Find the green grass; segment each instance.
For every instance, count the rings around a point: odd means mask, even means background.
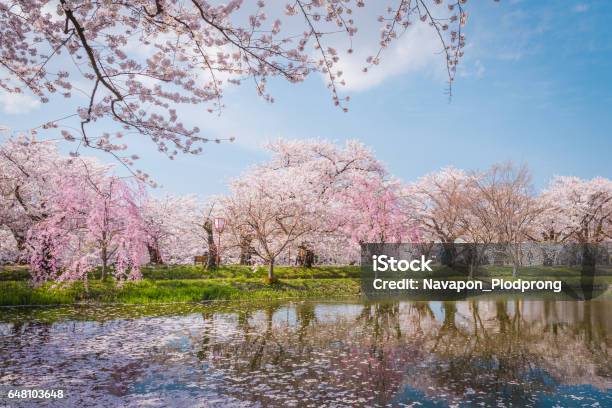
[[[143,277],[151,279],[192,279],[215,278],[263,278],[267,276],[267,267],[259,267],[254,270],[251,267],[243,265],[224,265],[214,270],[206,270],[202,265],[175,265],[163,266],[147,266],[142,269]],[[360,274],[360,266],[317,266],[312,268],[308,268],[285,266],[277,266],[274,270],[276,276],[280,279],[302,279],[359,278]]]
[[[155,280],[198,279],[221,278],[263,278],[267,276],[267,267],[259,267],[254,270],[249,266],[241,265],[224,265],[214,270],[207,270],[201,265],[161,265],[157,266],[146,266],[142,268],[143,278]],[[360,278],[360,266],[319,266],[308,268],[285,266],[277,266],[274,274],[280,279],[315,279]],[[19,266],[0,266],[0,281],[29,281],[29,272],[27,266],[17,265]],[[96,270],[88,276],[92,280],[100,278],[100,270]]]
[[[201,279],[222,278],[263,278],[267,276],[267,267],[259,267],[254,270],[249,266],[239,265],[224,265],[214,270],[206,270],[202,265],[162,265],[158,266],[146,266],[142,268],[143,278],[154,280]],[[360,278],[360,266],[334,266],[328,265],[308,268],[285,266],[275,266],[275,275],[280,279],[319,279]],[[526,267],[519,270],[519,278],[539,278],[545,277],[556,278],[571,278],[580,276],[580,268],[560,267]],[[30,278],[27,266],[0,266],[0,281],[26,281]],[[475,274],[476,278],[497,277],[507,278],[512,276],[512,268],[508,266],[486,266],[478,269]],[[434,266],[431,273],[422,273],[419,277],[428,278],[449,277],[458,278],[467,275],[468,271],[457,268],[453,268]],[[598,267],[596,276],[612,276],[612,268]],[[94,280],[100,278],[100,271],[98,270],[90,274],[89,279]]]
[[[50,283],[38,288],[30,288],[27,281],[0,281],[0,305],[37,305],[91,303],[112,303],[143,304],[173,302],[201,302],[211,300],[244,300],[323,297],[329,298],[359,294],[359,281],[352,279],[300,279],[282,280],[272,285],[266,284],[261,278],[213,278],[209,279],[144,280],[137,282],[127,282],[121,287],[110,281],[90,281],[87,290],[81,281],[54,288]]]
[[[100,270],[90,273],[87,289],[82,282],[60,285],[46,284],[39,288],[31,288],[29,284],[29,274],[26,266],[8,266],[0,267],[0,305],[37,305],[91,303],[114,303],[145,304],[171,302],[201,302],[211,300],[273,299],[292,298],[334,297],[359,294],[359,279],[360,271],[359,266],[323,266],[308,268],[280,266],[275,268],[275,273],[280,282],[271,285],[264,282],[268,272],[265,267],[253,269],[247,266],[237,265],[225,265],[210,272],[200,265],[161,265],[142,268],[143,280],[138,282],[128,282],[119,287],[111,278],[100,282]]]
[[[279,282],[272,285],[265,283],[267,269],[263,267],[252,270],[249,266],[227,265],[209,272],[200,265],[175,265],[171,266],[148,266],[143,268],[143,280],[138,282],[128,282],[119,287],[112,279],[99,281],[99,270],[91,274],[87,289],[82,282],[54,286],[50,283],[38,288],[30,288],[28,269],[24,266],[0,267],[0,306],[15,305],[92,304],[118,303],[135,304],[146,304],[178,302],[203,302],[211,300],[267,300],[289,298],[329,298],[360,295],[360,266],[322,266],[307,268],[279,266],[274,269]],[[519,279],[563,279],[566,284],[580,286],[581,282],[579,271],[568,268],[525,268],[519,272]],[[496,266],[477,271],[476,278],[487,280],[492,277],[512,278],[512,268],[506,266],[500,267]],[[432,273],[419,275],[419,278],[434,277],[452,279],[468,279],[465,275],[458,274],[456,270],[437,268]],[[599,271],[593,283],[606,286],[612,283],[612,271]]]

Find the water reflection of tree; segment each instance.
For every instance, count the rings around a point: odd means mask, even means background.
[[[283,323],[273,314],[279,310],[270,308],[262,310],[250,319],[250,330],[240,332],[234,341],[212,343],[207,359],[219,370],[225,373],[228,382],[234,381],[240,385],[247,377],[251,381],[250,390],[261,386],[268,391],[260,393],[250,393],[253,402],[258,402],[265,406],[278,405],[279,398],[288,394],[288,389],[301,395],[303,400],[313,403],[320,403],[354,393],[353,405],[366,402],[374,396],[373,389],[387,391],[377,397],[380,401],[388,400],[401,380],[402,374],[400,370],[389,370],[392,361],[404,361],[406,357],[398,356],[399,347],[390,344],[388,340],[399,336],[397,319],[393,320],[393,315],[399,315],[398,305],[374,305],[371,317],[373,326],[383,330],[393,322],[392,336],[382,336],[382,331],[368,330],[368,347],[363,347],[361,335],[353,339],[349,334],[354,325],[352,321],[342,319],[331,324],[317,320],[313,304],[306,303],[295,306],[295,322]],[[227,391],[231,395],[244,397],[244,388],[228,386]],[[365,332],[357,329],[356,334]]]
[[[583,319],[573,324],[566,324],[561,332],[559,324],[548,319],[547,313],[551,311],[550,302],[543,302],[542,315],[530,321],[522,315],[522,301],[503,302],[499,301],[494,304],[495,315],[483,320],[478,301],[470,301],[471,322],[462,327],[456,324],[456,309],[451,302],[443,304],[444,319],[440,328],[433,331],[434,339],[432,350],[436,361],[420,377],[428,387],[443,388],[457,396],[465,395],[467,385],[477,395],[482,395],[479,402],[494,406],[499,398],[520,406],[531,402],[534,395],[543,392],[549,392],[561,382],[589,383],[593,382],[575,367],[598,366],[598,377],[609,380],[611,371],[606,347],[600,347],[607,340],[604,324],[594,325],[598,328],[594,331],[590,312],[592,305],[586,304]],[[579,359],[574,353],[581,350]],[[568,372],[568,365],[575,369]]]
[[[610,373],[612,370],[612,360],[610,357],[609,349],[610,345],[608,344],[610,340],[606,337],[605,324],[605,315],[600,313],[593,313],[593,302],[583,302],[584,308],[584,318],[573,332],[577,337],[584,336],[586,346],[588,350],[596,359],[596,361],[602,362],[603,366],[598,368],[598,374],[602,376],[605,372]],[[597,323],[593,324],[594,320]]]
[[[440,305],[443,316],[437,319],[430,304],[421,302],[409,304],[392,303],[368,303],[353,317],[336,315],[331,319],[319,319],[312,303],[299,304],[294,307],[295,321],[279,321],[277,308],[272,307],[237,318],[238,331],[232,341],[212,343],[206,358],[215,368],[224,374],[227,382],[226,393],[245,399],[244,380],[249,379],[250,399],[267,406],[278,405],[287,398],[296,396],[305,404],[335,401],[341,405],[342,398],[348,398],[355,405],[396,403],[402,401],[402,390],[408,388],[418,390],[436,400],[444,389],[446,403],[457,401],[495,405],[499,401],[521,405],[533,402],[534,395],[553,391],[559,383],[591,383],[597,386],[609,386],[612,369],[609,364],[610,341],[605,320],[605,306],[591,304],[543,302],[528,307],[521,301],[500,301],[492,303],[473,301],[469,302],[445,302]],[[560,321],[557,310],[564,307],[561,313],[574,316],[573,320]],[[580,318],[571,308],[583,308]]]
[[[209,322],[211,323],[210,327],[205,324],[205,329],[202,333],[202,337],[200,343],[201,344],[200,349],[197,353],[198,358],[202,360],[206,359],[208,355],[213,333],[214,327],[214,314],[209,311],[205,311],[201,314],[204,322]]]
[[[313,324],[316,324],[315,305],[310,302],[302,302],[296,306],[296,316],[299,326],[299,344],[303,343],[304,336],[306,336],[308,332],[308,328]]]
[[[495,316],[484,322],[478,302],[470,301],[469,307],[471,323],[460,327],[456,323],[457,308],[455,302],[445,302],[443,306],[444,312],[444,320],[435,337],[434,345],[431,350],[435,357],[435,361],[425,373],[430,387],[442,388],[456,396],[464,396],[468,387],[471,394],[479,396],[479,402],[494,406],[500,396],[505,401],[521,406],[528,404],[535,393],[548,391],[545,372],[537,372],[539,356],[529,347],[537,333],[523,333],[519,308],[515,304],[512,317],[508,310],[508,302],[495,302]]]
[[[435,342],[431,351],[431,352],[435,353],[441,350],[447,350],[458,347],[463,347],[464,340],[469,335],[458,329],[455,322],[457,309],[455,302],[443,302],[444,319],[441,326],[438,330],[435,336]]]
[[[375,340],[386,337],[393,336],[391,337],[401,338],[401,330],[399,320],[399,302],[387,302],[383,303],[366,303],[363,308],[357,320],[362,322],[365,327],[369,327],[372,331]]]

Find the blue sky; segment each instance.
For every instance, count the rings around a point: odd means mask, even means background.
[[[448,165],[469,169],[483,169],[495,162],[510,160],[527,163],[533,171],[535,186],[542,189],[553,175],[574,175],[587,178],[598,176],[612,177],[612,25],[612,1],[542,1],[481,0],[469,2],[466,55],[454,86],[454,95],[450,104],[445,91],[442,59],[437,53],[437,46],[426,29],[410,33],[392,48],[375,71],[363,77],[346,68],[350,81],[345,94],[351,96],[348,114],[334,107],[321,76],[316,75],[295,86],[273,79],[268,87],[277,102],[270,104],[257,97],[252,86],[246,85],[228,90],[225,99],[226,108],[220,116],[208,114],[202,106],[184,109],[185,123],[200,126],[209,137],[237,137],[234,144],[208,144],[201,156],[184,156],[172,162],[154,150],[154,146],[139,140],[130,143],[141,155],[138,167],[149,172],[163,187],[158,193],[192,193],[206,195],[225,192],[228,179],[239,174],[248,166],[266,158],[260,144],[275,138],[323,138],[338,141],[357,139],[371,147],[394,175],[407,182]],[[25,129],[44,118],[55,119],[65,106],[29,104],[12,100],[5,95],[0,97],[0,124],[15,129]]]

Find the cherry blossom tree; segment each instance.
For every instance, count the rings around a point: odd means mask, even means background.
[[[301,169],[301,172],[311,179],[307,182],[313,191],[321,197],[331,197],[336,193],[350,187],[354,177],[364,175],[377,175],[383,178],[386,174],[383,164],[375,157],[373,152],[360,142],[353,140],[347,141],[343,147],[328,141],[319,139],[295,140],[278,139],[278,140],[265,146],[267,150],[271,152],[272,156],[264,165],[273,170],[287,168]]]
[[[337,209],[336,217],[341,225],[340,229],[350,236],[355,243],[398,243],[412,240],[412,230],[406,209],[402,204],[401,195],[401,184],[397,181],[386,181],[380,177],[363,177],[354,179],[352,185],[340,193],[336,198],[340,204]]]
[[[313,258],[313,243],[319,240],[321,236],[334,234],[342,228],[344,234],[361,235],[355,231],[363,227],[360,222],[371,222],[363,218],[358,219],[355,210],[365,202],[358,203],[358,198],[350,192],[359,185],[382,186],[386,181],[388,175],[382,164],[375,156],[372,151],[357,141],[349,141],[343,146],[319,139],[289,141],[280,139],[266,146],[272,154],[271,160],[263,165],[272,171],[282,172],[285,168],[301,173],[305,189],[309,189],[321,208],[318,228],[308,236],[303,237],[303,241],[299,243],[300,248]]]
[[[291,249],[296,256],[300,250],[310,257],[315,257],[314,249],[323,251],[318,255],[349,259],[322,248],[321,242],[343,242],[348,244],[344,249],[351,253],[360,242],[397,242],[407,237],[409,228],[405,211],[400,198],[401,183],[389,179],[387,172],[371,151],[361,144],[351,141],[342,147],[326,141],[313,139],[305,141],[279,140],[266,146],[272,153],[272,158],[249,171],[232,184],[232,193],[223,204],[236,245],[245,246],[243,241],[247,238],[256,255],[269,264],[281,259],[289,259]]]
[[[271,283],[275,280],[274,267],[277,258],[290,246],[303,237],[317,229],[320,216],[324,209],[315,192],[311,189],[306,188],[311,180],[298,168],[287,168],[272,170],[263,165],[252,169],[230,184],[230,194],[222,200],[222,207],[226,217],[233,230],[239,231],[252,237],[252,246],[254,253],[268,265],[268,278]]]
[[[53,0],[1,0],[0,5],[0,90],[16,94],[33,94],[44,104],[55,98],[70,98],[77,106],[63,117],[44,123],[44,128],[62,127],[62,136],[69,141],[79,140],[75,151],[84,146],[110,152],[129,165],[135,156],[119,156],[126,146],[121,137],[135,133],[146,136],[163,152],[173,157],[180,152],[198,154],[209,140],[198,127],[190,127],[181,121],[177,107],[187,104],[207,105],[210,112],[221,110],[223,91],[227,85],[253,81],[258,93],[270,101],[274,100],[265,89],[270,77],[280,77],[292,83],[302,81],[310,74],[318,72],[326,76],[334,104],[346,109],[339,87],[344,83],[339,65],[341,51],[325,43],[330,36],[346,35],[346,53],[353,52],[352,39],[358,28],[353,11],[366,5],[363,0],[289,1],[284,8],[278,6],[266,7],[263,1],[247,2],[232,0],[224,4],[199,0],[181,2],[174,0],[95,1]],[[439,41],[450,84],[465,47],[464,26],[466,22],[465,0],[446,2],[435,0],[397,0],[377,17],[381,27],[379,50],[364,61],[364,72],[380,63],[386,48],[416,23],[428,24]],[[95,122],[103,122],[109,130],[100,134],[92,133],[87,129]],[[74,98],[78,93],[86,97],[84,105]]]
[[[439,171],[425,175],[416,182],[410,185],[406,192],[413,215],[418,222],[421,229],[427,232],[437,240],[444,243],[452,243],[462,236],[464,231],[461,221],[461,214],[463,210],[462,201],[468,191],[470,176],[462,170],[451,167],[447,167]]]
[[[388,180],[375,173],[370,175],[354,176],[350,185],[337,191],[330,199],[325,200],[319,215],[319,226],[305,237],[298,248],[302,256],[318,257],[319,261],[344,264],[358,262],[360,245],[364,243],[397,243],[415,240],[414,229],[402,200],[401,194],[402,184],[396,180]],[[312,266],[307,263],[299,263],[303,266]]]
[[[86,176],[54,179],[58,188],[50,201],[50,215],[30,229],[28,237],[33,283],[39,284],[47,280],[64,281],[82,280],[87,281],[89,273],[99,264],[102,268],[102,280],[107,272],[109,264],[113,264],[112,274],[118,281],[140,278],[140,266],[146,257],[146,234],[139,208],[139,189],[132,187],[125,181],[114,176],[108,176],[102,172],[93,172],[84,165]]]
[[[142,187],[137,183],[135,188],[130,188],[127,182],[111,175],[95,184],[89,179],[95,194],[85,210],[89,211],[86,228],[91,240],[98,243],[100,260],[102,265],[101,279],[104,279],[110,262],[114,263],[115,268],[114,276],[121,279],[128,273],[127,269],[131,267],[130,276],[133,280],[139,278],[139,265],[143,261],[142,246],[144,242],[144,230],[138,203],[138,197],[143,194]]]
[[[202,254],[206,247],[206,241],[203,235],[201,226],[204,215],[204,209],[202,203],[194,196],[175,196],[167,195],[160,198],[148,197],[142,208],[142,215],[147,235],[147,248],[150,262],[154,264],[179,264],[192,262],[194,256]]]
[[[455,242],[464,235],[465,230],[463,221],[465,209],[463,202],[464,198],[468,192],[468,188],[471,178],[467,173],[462,170],[451,167],[447,167],[439,171],[425,175],[407,188],[405,192],[405,198],[419,230],[418,234],[422,240],[428,240],[442,243],[445,251],[444,263],[452,265],[456,256],[456,249]],[[427,245],[424,241],[421,245]]]
[[[547,241],[560,242],[599,243],[612,239],[612,181],[602,177],[597,177],[590,180],[586,180],[576,177],[558,176],[553,179],[548,187],[540,197],[542,207],[548,209],[539,216],[542,238]]]
[[[144,192],[139,182],[131,187],[129,182],[112,175],[112,168],[93,159],[68,157],[58,153],[56,143],[39,141],[33,136],[19,135],[0,145],[0,228],[11,233],[21,259],[30,261],[33,283],[39,284],[46,280],[71,280],[85,278],[91,269],[100,265],[104,276],[112,262],[115,276],[120,279],[127,277],[135,278],[139,277],[139,266],[142,261],[140,252],[143,241],[143,231],[138,202]]]
[[[463,232],[462,235],[463,258],[467,261],[469,269],[468,277],[473,279],[475,270],[481,263],[490,249],[492,244],[498,242],[499,237],[496,218],[492,216],[494,213],[491,201],[480,192],[480,175],[472,175],[467,183],[465,191],[457,204],[463,209],[459,213],[459,220]]]
[[[356,241],[348,234],[343,231],[319,234],[313,234],[312,238],[308,240],[309,246],[317,259],[317,263],[322,264],[349,265],[360,263],[360,248]]]
[[[81,163],[86,162],[90,168],[96,167],[102,169],[101,165],[95,163],[88,159],[76,159],[64,156],[58,152],[56,143],[52,142],[39,141],[36,137],[22,134],[9,138],[0,145],[0,225],[4,225],[12,234],[20,251],[25,251],[27,232],[34,224],[43,220],[49,215],[50,209],[49,199],[53,196],[57,189],[56,179],[61,179],[79,176],[83,171]]]
[[[517,276],[523,258],[522,249],[523,243],[529,240],[533,233],[537,218],[543,209],[534,195],[530,172],[526,166],[517,166],[510,162],[494,165],[488,170],[478,175],[475,179],[474,185],[476,193],[480,196],[483,203],[480,207],[481,222],[492,228],[498,242],[505,246],[506,252],[513,264],[513,276]]]
[[[199,233],[203,234],[203,239],[206,245],[207,259],[207,269],[214,269],[220,265],[222,258],[222,251],[228,253],[230,252],[218,246],[219,241],[215,242],[215,232],[217,232],[215,226],[215,217],[223,215],[220,205],[218,197],[210,197],[202,211],[200,220],[197,224]],[[242,241],[239,241],[238,247],[244,249],[243,245],[241,246]],[[237,238],[241,239],[244,237],[239,237]]]

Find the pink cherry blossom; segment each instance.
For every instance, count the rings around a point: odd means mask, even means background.
[[[352,39],[358,28],[351,16],[354,8],[366,5],[360,0],[307,1],[299,0],[285,5],[266,6],[263,2],[228,1],[224,4],[204,1],[148,0],[82,2],[71,0],[9,0],[0,2],[0,89],[9,93],[31,93],[47,104],[60,94],[62,101],[77,94],[86,96],[86,102],[66,114],[40,126],[51,129],[76,119],[76,123],[67,123],[60,136],[67,141],[78,141],[79,145],[117,154],[126,149],[126,142],[120,141],[124,134],[138,134],[156,144],[158,149],[172,158],[181,153],[201,153],[203,143],[220,140],[203,134],[198,127],[186,126],[176,108],[189,104],[204,105],[211,113],[220,111],[226,84],[254,83],[257,92],[267,101],[274,100],[265,88],[270,77],[279,77],[293,84],[318,71],[326,76],[333,103],[345,110],[346,99],[340,96],[343,80],[337,66],[341,57],[337,49],[325,43],[330,36],[345,35],[348,49],[353,49]],[[379,20],[382,25],[380,49],[363,64],[378,65],[390,43],[400,37],[416,19],[432,27],[431,34],[439,39],[451,84],[465,45],[463,27],[467,18],[463,0],[454,0],[446,7],[436,0],[400,1],[388,7]],[[103,123],[108,131],[95,135],[90,128],[93,123]],[[131,160],[119,158],[130,166]],[[275,14],[278,18],[268,18],[267,14]]]

